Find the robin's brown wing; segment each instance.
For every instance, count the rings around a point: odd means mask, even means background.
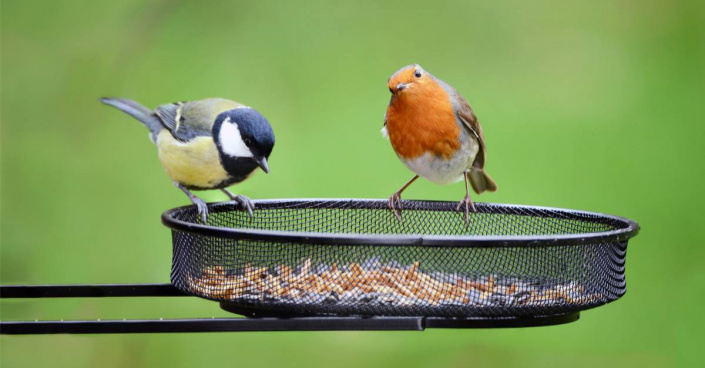
[[[486,156],[486,151],[483,131],[479,122],[468,102],[457,92],[453,90],[454,94],[452,97],[456,100],[456,114],[458,118],[478,140],[480,147],[478,154],[473,162],[473,166],[479,168],[484,168]]]
[[[474,191],[479,194],[485,191],[496,191],[497,187],[496,183],[484,169],[486,157],[486,150],[483,131],[477,118],[466,100],[455,91],[451,94],[455,100],[456,115],[458,118],[478,140],[480,148],[471,167],[475,168],[470,172],[469,177]]]

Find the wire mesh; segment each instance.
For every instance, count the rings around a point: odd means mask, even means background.
[[[638,232],[638,225],[628,219],[593,213],[535,207],[478,203],[467,227],[454,202],[404,201],[403,221],[397,221],[383,200],[278,200],[256,202],[257,208],[252,219],[232,203],[213,204],[206,224],[202,224],[194,206],[184,207],[165,212],[163,222],[172,229],[174,248],[171,281],[179,290],[246,310],[296,315],[364,315],[466,317],[508,317],[562,314],[588,309],[616,300],[626,292],[624,271],[627,241]]]

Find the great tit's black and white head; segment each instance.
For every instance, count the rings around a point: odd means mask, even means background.
[[[267,119],[255,110],[247,106],[226,111],[218,115],[213,127],[213,137],[218,149],[224,167],[232,176],[248,175],[259,166],[264,172],[269,173],[268,160],[275,142],[274,133]]]

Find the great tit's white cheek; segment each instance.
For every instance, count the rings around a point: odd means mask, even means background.
[[[253,157],[253,155],[249,148],[247,147],[242,138],[237,125],[230,122],[229,118],[224,121],[220,130],[219,137],[220,144],[223,152],[229,156],[234,157]]]

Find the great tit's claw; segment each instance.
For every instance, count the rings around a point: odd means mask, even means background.
[[[243,211],[247,211],[251,219],[254,215],[253,212],[255,208],[254,204],[247,196],[241,195],[236,195],[225,188],[221,190],[232,200],[238,202],[238,203]]]
[[[254,203],[246,196],[242,195],[238,195],[235,200],[239,203],[243,210],[248,212],[250,219],[254,216],[253,212],[255,207]]]
[[[207,204],[201,199],[195,196],[194,196],[190,198],[193,204],[197,206],[198,210],[198,212],[201,216],[204,224],[208,223],[207,222],[207,217],[209,212],[208,209]]]
[[[208,208],[206,202],[192,193],[184,186],[178,182],[174,181],[173,183],[176,187],[180,189],[188,196],[190,200],[197,208],[199,213],[202,217],[203,223],[206,224],[207,222]]]

